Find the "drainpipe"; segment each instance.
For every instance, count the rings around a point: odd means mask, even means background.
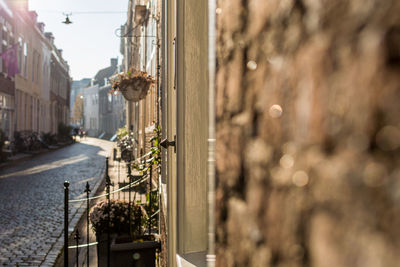
[[[209,115],[208,136],[208,251],[206,259],[207,261],[207,267],[214,267],[216,259],[215,252],[215,141],[216,143],[215,134],[215,82],[216,60],[215,56],[216,54],[215,48],[216,36],[216,0],[208,0],[208,64],[209,92],[208,111]]]

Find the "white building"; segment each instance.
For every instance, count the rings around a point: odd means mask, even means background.
[[[99,87],[97,84],[88,87],[83,90],[84,108],[84,128],[89,136],[95,136],[97,137],[99,133]]]

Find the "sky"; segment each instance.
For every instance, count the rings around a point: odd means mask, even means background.
[[[120,64],[122,60],[122,56],[119,51],[120,45],[120,39],[115,32],[120,26],[126,22],[128,5],[128,0],[29,0],[29,9],[38,12],[38,21],[45,23],[45,31],[54,33],[56,47],[63,50],[63,57],[68,63],[70,67],[70,74],[74,80],[79,80],[83,78],[93,78],[98,70],[110,66],[110,58],[118,57]],[[67,25],[61,22],[65,20],[63,13],[72,13],[70,20],[74,23]]]

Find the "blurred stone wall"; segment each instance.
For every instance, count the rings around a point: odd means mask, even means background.
[[[217,11],[218,36],[217,41],[218,61],[217,86],[217,266],[250,266],[383,267],[400,266],[400,12],[400,1],[396,0],[219,0]]]

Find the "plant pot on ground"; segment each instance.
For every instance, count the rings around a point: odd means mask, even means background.
[[[155,267],[156,252],[160,247],[160,242],[156,240],[153,235],[138,236],[134,241],[129,234],[121,234],[123,235],[112,234],[110,237],[110,265],[115,267],[124,266],[133,266],[137,267],[141,266],[150,267]],[[108,238],[107,234],[102,234],[97,237],[97,241],[98,267],[107,267],[107,254]]]
[[[108,244],[110,244],[110,260],[111,266],[154,266],[156,249],[159,248],[159,242],[155,240],[154,235],[143,235],[148,219],[145,208],[140,205],[131,203],[131,216],[129,220],[129,205],[127,201],[114,200],[110,200],[110,208],[106,200],[97,203],[91,210],[90,215],[90,220],[98,242],[97,249],[99,267],[107,266],[108,248]],[[110,238],[108,241],[108,234]],[[109,221],[108,214],[110,215]]]
[[[111,244],[111,254],[114,256],[111,259],[115,267],[116,266],[133,266],[137,267],[142,266],[151,267],[155,267],[156,253],[157,249],[160,249],[160,242],[156,241],[153,235],[138,236],[133,242],[128,234],[124,236],[115,236]]]

